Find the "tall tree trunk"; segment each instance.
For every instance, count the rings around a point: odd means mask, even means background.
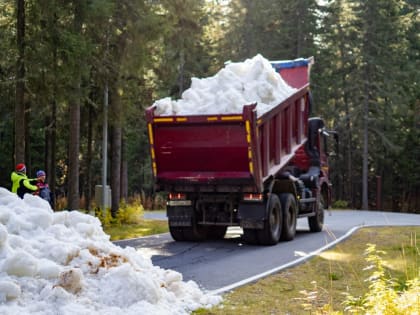
[[[46,141],[46,164],[45,166],[47,174],[47,181],[53,196],[52,201],[52,208],[55,209],[55,204],[56,200],[55,196],[56,186],[56,148],[57,126],[56,122],[57,120],[57,82],[58,78],[57,63],[57,49],[58,45],[57,34],[57,15],[55,12],[53,15],[53,27],[50,31],[52,35],[53,41],[52,61],[53,77],[54,79],[52,83],[52,97],[49,101],[50,107],[49,113],[47,116]]]
[[[80,138],[80,113],[81,91],[81,69],[78,69],[78,76],[75,82],[75,91],[72,98],[72,102],[69,109],[70,123],[69,150],[69,162],[68,185],[68,206],[69,210],[75,210],[80,208],[79,183],[79,174],[80,164],[79,160]],[[83,18],[83,0],[75,1],[74,14],[74,30],[75,34],[80,34],[82,30]],[[78,67],[81,67],[80,63]]]
[[[33,174],[31,173],[32,167],[31,151],[30,144],[30,132],[29,128],[30,114],[30,102],[26,101],[24,103],[24,114],[25,118],[24,120],[24,124],[22,128],[24,131],[25,136],[24,137],[25,145],[24,143],[25,153],[25,160],[27,171],[29,177],[33,177]]]
[[[48,176],[47,179],[49,186],[53,196],[52,201],[52,206],[55,210],[56,202],[56,173],[57,163],[56,159],[57,151],[56,145],[57,133],[57,103],[56,99],[57,95],[57,84],[55,79],[53,85],[53,91],[52,93],[53,97],[51,101],[51,113],[48,131],[47,142],[47,165],[46,167]],[[58,74],[57,69],[57,48],[55,45],[53,53],[53,64],[54,78],[57,78]]]
[[[303,7],[301,3],[298,3],[297,6],[295,14],[296,14],[296,37],[295,58],[301,57],[303,42],[302,26],[304,15],[305,17],[304,11],[307,7]]]
[[[254,33],[251,32],[246,29],[245,28],[244,40],[245,44],[244,51],[244,55],[250,57],[254,54],[253,53],[257,48],[255,47],[256,41],[254,37]],[[244,26],[247,28],[252,26],[254,23],[251,12],[253,12],[255,4],[254,0],[246,0],[244,2],[247,9]]]
[[[86,184],[85,188],[86,204],[86,208],[89,212],[91,207],[90,207],[92,192],[92,166],[91,166],[93,158],[93,122],[93,115],[94,117],[93,107],[89,105],[88,133],[87,146],[86,169]]]
[[[47,181],[51,191],[55,196],[56,180],[56,121],[56,117],[57,107],[55,99],[55,90],[56,88],[54,83],[53,101],[52,99],[51,104],[51,108],[50,115],[48,115],[46,123],[47,124],[46,133],[46,163]],[[53,204],[53,208],[55,208],[55,198],[53,198]]]
[[[340,69],[342,74],[341,79],[341,84],[343,93],[342,95],[344,104],[345,116],[345,123],[347,135],[346,148],[346,156],[343,158],[346,160],[347,174],[344,178],[345,178],[345,191],[346,191],[344,199],[350,201],[350,206],[353,206],[353,187],[352,152],[353,148],[352,133],[352,129],[350,117],[349,99],[347,89],[346,75],[347,75],[345,67],[346,63],[346,55],[348,50],[345,45],[347,44],[342,40],[339,45],[342,68]],[[342,27],[338,25],[338,31],[341,38],[346,38]]]
[[[353,176],[352,153],[353,147],[352,134],[350,116],[350,111],[349,109],[347,97],[345,97],[345,109],[347,118],[346,119],[347,137],[347,141],[346,145],[347,147],[346,151],[347,165],[347,179],[346,183],[347,189],[346,200],[350,200],[352,206],[354,205],[353,182]]]
[[[183,92],[184,92],[184,85],[185,67],[185,62],[184,49],[183,44],[182,44],[181,45],[180,52],[179,68],[178,81],[179,97],[181,97]],[[181,39],[181,43],[184,43],[183,42],[183,39]]]
[[[367,211],[369,207],[368,204],[368,128],[369,120],[368,122],[369,116],[369,97],[367,84],[368,80],[365,83],[365,97],[363,107],[363,117],[364,123],[363,121],[364,126],[363,131],[363,153],[362,160],[363,158],[362,175],[362,209]]]
[[[69,161],[68,184],[68,210],[74,210],[79,209],[79,166],[80,131],[80,104],[77,98],[70,106],[69,114],[70,120],[70,126],[69,149]]]
[[[111,49],[112,55],[114,60],[118,66],[113,69],[112,77],[116,78],[112,84],[110,94],[110,102],[109,106],[111,122],[110,120],[111,134],[110,138],[111,144],[111,168],[110,173],[111,199],[111,213],[114,217],[117,215],[119,208],[121,196],[121,190],[122,138],[123,133],[122,122],[123,117],[122,114],[123,109],[121,97],[119,93],[121,73],[120,71],[124,59],[129,37],[128,33],[124,31],[124,32],[115,38],[115,45]],[[117,11],[124,12],[124,7],[120,1],[117,5],[118,6]]]
[[[121,151],[122,139],[121,116],[121,100],[118,92],[117,84],[115,84],[113,88],[113,92],[111,94],[111,101],[110,108],[112,112],[113,121],[111,131],[111,146],[112,150],[111,163],[111,180],[110,178],[112,200],[111,209],[111,214],[115,217],[119,209],[121,180],[120,176],[121,168]]]
[[[121,200],[127,201],[128,195],[128,164],[126,154],[126,141],[122,140],[122,144],[121,173],[120,177],[121,179],[121,187],[120,189],[121,193],[121,197],[120,195]]]
[[[15,133],[14,144],[14,152],[15,164],[18,163],[25,162],[25,143],[26,145],[25,136],[25,125],[26,127],[25,116],[25,0],[17,0],[17,21],[16,25],[18,57],[16,68],[16,88],[15,119],[15,125],[14,129]]]
[[[115,217],[117,213],[119,208],[121,179],[120,180],[121,162],[121,137],[122,135],[120,126],[114,126],[112,129],[112,134],[111,139],[112,143],[111,145],[112,149],[111,166],[111,180],[110,180],[112,192],[112,197],[111,214]]]

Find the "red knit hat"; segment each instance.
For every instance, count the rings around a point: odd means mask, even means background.
[[[16,171],[19,172],[26,172],[26,168],[25,164],[21,163],[20,163],[16,165]]]

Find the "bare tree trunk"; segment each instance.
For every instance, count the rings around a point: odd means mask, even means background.
[[[52,206],[55,210],[56,202],[56,168],[57,164],[56,157],[56,152],[57,124],[57,103],[56,99],[57,91],[57,87],[56,80],[54,80],[53,87],[53,98],[51,102],[51,114],[49,123],[48,127],[47,146],[47,165],[46,167],[48,176],[47,179],[49,186],[53,196],[52,201]],[[53,61],[54,77],[57,77],[57,50],[54,46]]]
[[[93,149],[93,121],[94,111],[92,106],[89,106],[89,118],[88,127],[87,160],[87,165],[86,169],[87,175],[86,185],[87,187],[85,188],[86,194],[86,208],[89,212],[91,208],[90,205],[92,197],[92,171]]]
[[[367,211],[369,207],[368,202],[368,128],[369,100],[369,96],[366,90],[365,96],[363,112],[364,112],[363,119],[364,119],[363,138],[363,151],[362,182],[362,209]],[[365,87],[367,91],[367,86],[365,86]]]
[[[17,0],[17,25],[16,23],[17,38],[18,58],[16,66],[16,89],[15,120],[15,125],[14,129],[15,133],[14,144],[14,162],[17,163],[25,162],[25,143],[26,145],[25,136],[25,125],[26,127],[25,116],[25,0]]]
[[[127,201],[128,195],[128,166],[125,148],[127,146],[123,138],[122,143],[122,156],[121,161],[122,159],[121,166],[121,177],[120,175],[121,181],[121,187],[120,189],[121,193],[121,197],[120,195],[121,200]]]
[[[56,147],[57,127],[56,123],[57,117],[57,104],[56,100],[57,92],[57,80],[53,80],[52,87],[52,98],[48,101],[50,105],[50,110],[47,116],[46,141],[46,163],[45,167],[47,174],[47,181],[53,196],[52,199],[52,208],[55,209],[56,197]],[[54,27],[50,30],[53,38],[53,44],[54,44],[52,53],[53,55],[52,59],[53,69],[53,77],[57,79],[57,30],[56,26],[57,20],[57,14],[53,14],[53,23]]]
[[[181,97],[181,96],[184,91],[184,79],[185,71],[184,69],[185,65],[185,61],[184,50],[183,45],[182,45],[180,53],[179,70],[178,84],[179,92],[179,97]],[[183,39],[180,40],[183,42]]]
[[[77,100],[71,104],[69,116],[70,116],[70,127],[69,150],[69,161],[68,184],[68,210],[74,210],[79,209],[80,198],[79,197],[79,159],[80,137],[80,107],[79,100]]]
[[[343,93],[343,98],[346,120],[345,124],[346,126],[347,137],[345,147],[346,145],[346,150],[344,159],[345,159],[347,169],[345,179],[345,200],[349,201],[351,207],[355,206],[354,205],[353,182],[353,176],[352,153],[353,147],[352,134],[352,130],[350,116],[350,109],[348,103],[348,96],[346,90]],[[345,75],[343,70],[342,84],[344,88],[346,86],[345,81]]]
[[[112,143],[111,145],[112,149],[111,166],[111,179],[112,199],[111,212],[113,216],[116,216],[119,208],[120,196],[120,188],[121,184],[120,180],[121,162],[121,127],[115,125],[112,129],[112,134],[111,139]]]
[[[303,8],[301,4],[300,6],[298,3],[296,13],[296,34],[297,32],[296,39],[296,47],[295,56],[296,58],[301,56],[302,50],[303,35],[302,32],[302,26],[304,14],[303,10],[306,10],[306,8]]]
[[[79,160],[80,138],[80,112],[81,90],[81,85],[80,68],[79,70],[79,76],[75,83],[75,90],[69,110],[70,122],[69,151],[69,161],[68,184],[68,206],[69,210],[75,210],[80,208],[79,183],[79,174],[80,164]],[[74,14],[74,28],[75,34],[79,34],[82,30],[83,18],[83,0],[75,1]]]
[[[47,181],[51,191],[55,196],[56,180],[56,122],[56,115],[57,107],[55,99],[55,91],[56,87],[54,85],[54,98],[51,103],[50,108],[51,106],[51,114],[47,117],[46,140],[46,163]],[[55,198],[53,198],[53,204],[53,208],[55,208]]]
[[[341,85],[343,89],[342,95],[344,106],[346,120],[345,121],[346,131],[347,135],[345,147],[345,155],[343,156],[347,170],[344,173],[343,179],[344,179],[343,187],[345,192],[343,193],[344,197],[343,199],[348,200],[351,207],[355,206],[354,205],[353,183],[352,156],[353,145],[352,140],[352,130],[350,116],[350,111],[348,97],[348,93],[346,89],[348,84],[346,78],[347,72],[345,68],[346,62],[346,55],[348,51],[344,41],[340,41],[339,48],[342,67],[340,70],[342,75],[341,76]],[[345,39],[345,35],[342,27],[338,23],[338,28],[339,36]]]
[[[112,200],[111,209],[111,214],[115,217],[119,209],[121,180],[120,176],[121,170],[121,159],[122,139],[121,116],[121,101],[119,96],[116,91],[118,90],[116,85],[114,85],[113,90],[114,91],[111,95],[111,107],[113,122],[111,130],[111,146],[112,150],[111,163],[111,177],[110,179]]]
[[[27,171],[29,177],[33,177],[33,174],[31,173],[32,167],[31,151],[30,144],[30,132],[29,128],[30,114],[30,102],[26,101],[25,100],[24,109],[24,114],[25,118],[24,120],[24,124],[22,128],[24,131],[24,137],[25,145],[24,143],[25,153],[25,160]]]

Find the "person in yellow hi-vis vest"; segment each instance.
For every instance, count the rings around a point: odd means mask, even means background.
[[[26,174],[26,168],[25,164],[21,163],[19,163],[18,165],[17,163],[15,170],[11,174],[12,187],[11,191],[16,194],[21,198],[23,198],[24,194],[27,193],[33,193],[37,191],[38,187],[36,186],[37,180],[35,179],[29,179]]]

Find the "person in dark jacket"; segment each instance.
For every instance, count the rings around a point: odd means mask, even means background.
[[[12,192],[17,194],[20,198],[23,198],[24,194],[27,193],[33,193],[37,191],[38,187],[36,186],[37,180],[35,179],[29,179],[26,174],[26,168],[25,164],[21,163],[19,163],[18,165],[17,163],[15,170],[11,174],[12,188]]]
[[[46,184],[46,175],[45,171],[41,170],[40,170],[36,172],[37,180],[36,186],[38,187],[38,191],[34,194],[49,202],[52,207],[52,195],[47,182]]]

